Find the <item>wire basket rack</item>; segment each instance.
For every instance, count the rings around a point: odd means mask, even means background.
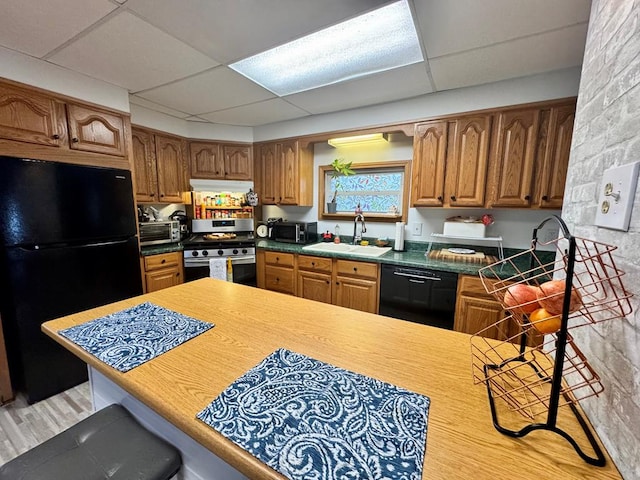
[[[479,274],[486,291],[499,301],[508,315],[471,337],[472,368],[474,383],[486,383],[494,425],[501,432],[518,438],[536,429],[551,430],[565,437],[584,460],[593,465],[605,465],[605,457],[576,406],[578,401],[601,393],[603,388],[600,378],[576,344],[570,331],[601,322],[624,318],[631,313],[631,296],[622,283],[624,273],[616,267],[612,252],[618,247],[586,239],[573,237],[560,217],[552,216],[541,223],[534,231],[530,249],[480,269]],[[595,453],[595,458],[587,455],[573,439],[556,425],[558,407],[570,406],[584,430]],[[511,410],[519,413],[533,423],[516,432],[500,426],[495,405],[500,400]],[[543,243],[538,241],[537,233],[549,220],[559,222],[561,235],[556,239]]]

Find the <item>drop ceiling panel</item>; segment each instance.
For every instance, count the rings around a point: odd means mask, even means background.
[[[429,63],[436,90],[445,90],[525,76],[580,65],[582,61],[587,25],[578,25],[573,27],[499,44],[489,47],[433,59]]]
[[[412,97],[433,92],[432,87],[426,71],[426,65],[423,62],[416,64],[345,82],[285,97],[291,103],[314,114],[325,113],[349,109]]]
[[[252,104],[202,115],[199,116],[212,122],[232,125],[255,126],[299,118],[310,115],[309,113],[279,98],[272,99]]]
[[[591,5],[590,0],[481,0],[414,0],[415,8],[428,56],[432,58],[456,52],[464,51],[580,23],[588,23]]]
[[[221,63],[228,64],[281,44],[391,2],[387,0],[279,0],[275,1],[255,0],[212,1],[208,0],[129,0],[126,6],[165,31],[193,46]]]
[[[139,93],[139,96],[174,109],[196,115],[248,104],[275,97],[272,93],[252,82],[243,76],[226,67],[221,66],[183,80]]]
[[[214,67],[217,63],[203,54],[127,12],[122,12],[109,19],[104,23],[50,57],[50,61],[91,76],[102,79],[127,89],[133,92],[150,88]]]
[[[2,0],[0,10],[0,45],[37,57],[42,57],[103,17],[118,7],[106,0],[52,0],[42,1]]]
[[[129,100],[131,104],[133,104],[144,107],[148,109],[163,113],[172,116],[179,118],[185,118],[190,117],[190,113],[181,112],[150,101],[135,95],[129,95]]]

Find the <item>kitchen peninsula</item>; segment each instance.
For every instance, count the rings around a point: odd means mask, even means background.
[[[141,403],[150,416],[163,418],[170,442],[174,431],[186,435],[240,472],[236,478],[279,479],[283,477],[197,419],[196,415],[235,380],[277,349],[285,348],[333,365],[378,379],[429,397],[430,401],[423,478],[448,480],[458,478],[489,479],[621,478],[608,456],[606,467],[591,467],[580,459],[571,446],[562,438],[548,432],[535,432],[518,440],[501,435],[493,428],[485,387],[473,384],[471,370],[470,336],[463,334],[311,301],[287,295],[211,279],[203,279],[75,314],[45,323],[42,330],[89,365],[95,402],[100,384],[110,386]],[[215,327],[179,346],[125,373],[118,372],[57,333],[61,330],[144,302],[149,302],[204,321],[215,323]],[[569,409],[561,409],[559,423],[589,451],[583,434]],[[513,426],[527,422],[521,417],[501,412],[502,418]],[[184,468],[189,471],[192,452],[178,445],[183,454]],[[227,479],[224,473],[209,471],[201,479]]]

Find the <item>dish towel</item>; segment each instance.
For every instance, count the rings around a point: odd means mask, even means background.
[[[430,398],[381,381],[343,369],[285,349],[278,349],[234,382],[196,417],[269,466],[291,480],[331,480],[352,479],[421,480],[426,444],[427,423]]]
[[[100,360],[121,372],[126,372],[164,353],[214,327],[214,324],[195,319],[149,302],[144,303],[61,331],[58,333],[67,338]]]
[[[209,261],[209,269],[210,277],[213,278],[226,281],[227,279],[227,263],[225,258],[211,258]]]

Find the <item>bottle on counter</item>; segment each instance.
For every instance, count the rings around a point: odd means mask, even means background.
[[[231,257],[228,257],[227,260],[227,281],[229,282],[233,282],[233,270]]]

